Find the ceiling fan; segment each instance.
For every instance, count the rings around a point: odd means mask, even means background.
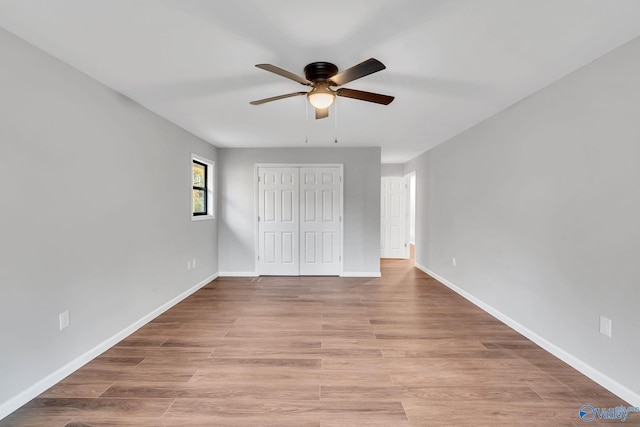
[[[305,78],[270,64],[257,64],[256,67],[285,77],[312,88],[309,92],[300,91],[249,102],[253,105],[258,105],[273,101],[296,96],[306,95],[309,101],[315,109],[316,119],[326,118],[329,114],[328,108],[333,103],[335,96],[339,96],[386,105],[393,101],[395,97],[380,94],[345,88],[332,89],[333,87],[340,86],[352,81],[387,68],[375,58],[371,58],[339,73],[337,66],[328,62],[313,62],[304,67]]]

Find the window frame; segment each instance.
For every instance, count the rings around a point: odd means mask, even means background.
[[[198,216],[207,215],[208,207],[208,187],[207,189],[208,172],[209,168],[208,165],[193,158],[192,163],[192,172],[195,165],[199,165],[203,167],[204,171],[204,181],[203,186],[199,186],[193,185],[193,178],[192,181],[192,190],[198,191],[202,191],[204,195],[204,212],[195,212],[193,206],[192,202],[192,216]]]
[[[214,178],[215,174],[215,162],[192,153],[190,165],[190,216],[192,221],[215,219],[215,182]],[[194,199],[193,194],[193,190],[205,190],[205,200],[206,212],[193,212],[193,205]],[[195,164],[204,166],[205,170],[205,181],[203,187],[193,186],[193,168]]]

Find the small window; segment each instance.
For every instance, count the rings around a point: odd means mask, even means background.
[[[194,216],[207,214],[207,165],[198,161],[194,160],[193,163],[193,202],[192,211]]]
[[[214,197],[213,186],[214,163],[206,159],[192,155],[192,181],[191,209],[192,219],[208,219],[214,217]]]

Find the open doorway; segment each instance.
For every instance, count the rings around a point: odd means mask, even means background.
[[[381,215],[380,258],[409,259],[409,229],[408,206],[408,185],[404,177],[400,176],[398,177],[382,177],[381,182]]]
[[[412,172],[406,175],[394,176],[382,176],[381,181],[381,217],[380,258],[411,259],[415,264],[416,204],[416,172]]]

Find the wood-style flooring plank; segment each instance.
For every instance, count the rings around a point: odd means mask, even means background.
[[[296,383],[284,384],[279,383],[266,385],[244,382],[237,383],[226,381],[201,381],[182,385],[178,384],[168,385],[141,386],[133,384],[120,383],[112,386],[103,393],[101,397],[146,399],[150,398],[193,399],[242,400],[246,399],[257,400],[319,400],[319,386],[310,384],[300,384]]]
[[[397,401],[337,401],[315,402],[287,401],[273,402],[269,401],[229,403],[212,400],[192,399],[180,399],[167,411],[166,418],[209,417],[212,426],[231,420],[264,421],[290,423],[321,422],[325,421],[342,422],[346,427],[354,422],[385,422],[389,425],[399,422],[408,421],[401,403]]]
[[[316,348],[267,349],[259,348],[241,348],[227,347],[225,348],[217,348],[214,353],[215,357],[226,358],[251,357],[254,358],[313,358],[325,359],[334,358],[383,358],[383,352],[378,348],[364,349],[334,348],[330,349]]]
[[[63,381],[55,385],[40,395],[39,397],[60,398],[69,398],[76,397],[93,398],[98,397],[113,385],[113,381],[105,382],[97,382],[91,381],[87,383],[68,383],[63,380]]]

